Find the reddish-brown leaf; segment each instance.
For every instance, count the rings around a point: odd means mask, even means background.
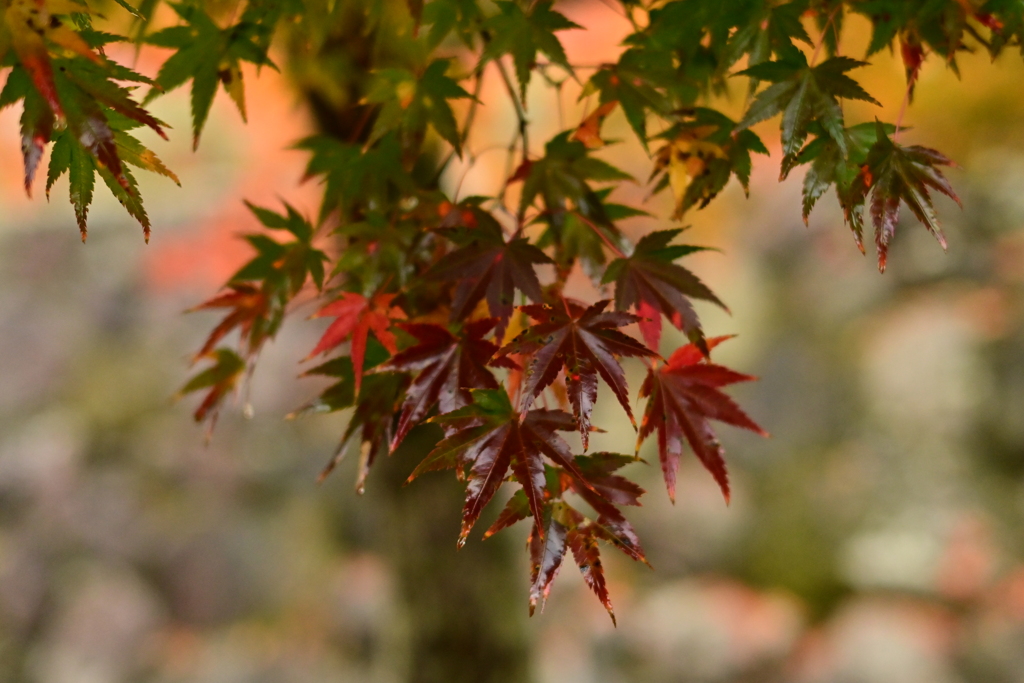
[[[573,554],[574,559],[582,574],[585,582],[600,600],[608,612],[614,624],[616,620],[611,602],[609,597],[595,532],[592,525],[588,523],[569,530],[566,535],[566,542]]]
[[[39,16],[39,8],[33,6],[34,2],[13,2],[7,10],[7,25],[10,30],[11,43],[22,65],[29,74],[36,89],[57,118],[64,118],[64,112],[58,97],[53,75],[53,70],[47,48],[41,34],[45,30],[45,26],[36,26]]]
[[[924,48],[916,32],[907,31],[900,34],[901,57],[905,68],[908,92],[908,97],[912,100],[914,89],[925,57]]]
[[[230,391],[234,389],[246,369],[246,363],[239,355],[229,349],[219,347],[205,356],[215,363],[194,377],[176,394],[179,398],[190,393],[206,389],[208,392],[201,404],[194,413],[194,418],[198,423],[210,417],[211,421],[210,427],[212,431],[220,404]]]
[[[444,228],[440,231],[461,247],[444,257],[432,270],[432,277],[456,282],[452,305],[452,316],[456,321],[468,317],[480,301],[485,300],[491,316],[498,319],[497,336],[502,337],[514,307],[515,290],[519,290],[531,300],[537,302],[542,301],[543,293],[534,268],[535,264],[551,263],[550,258],[524,238],[516,238],[506,241],[500,225],[490,214],[475,207],[460,210],[456,209],[445,216],[445,224],[454,222],[458,227]]]
[[[21,139],[25,173],[24,178],[26,193],[31,197],[31,187],[46,145],[50,140],[54,126],[54,114],[43,100],[35,94],[31,93],[26,96],[21,121]]]
[[[233,309],[212,331],[203,346],[193,358],[193,362],[209,354],[220,340],[236,327],[240,328],[241,339],[247,341],[251,352],[254,345],[250,335],[255,324],[266,317],[269,307],[268,299],[262,289],[249,284],[235,284],[229,286],[227,291],[214,297],[207,301],[192,308],[188,312],[219,308]]]
[[[613,472],[626,464],[637,461],[635,457],[614,453],[600,452],[589,456],[576,456],[574,462],[591,488],[611,503],[618,505],[640,506],[639,498],[646,492],[638,484]]]
[[[887,250],[897,227],[901,202],[907,205],[915,216],[935,237],[945,250],[946,242],[933,206],[929,188],[946,195],[959,204],[960,200],[938,167],[955,166],[954,162],[936,150],[915,145],[906,147],[898,144],[890,137],[882,124],[877,122],[877,140],[868,153],[866,162],[852,184],[848,198],[847,218],[855,227],[855,232],[859,231],[861,206],[870,198],[869,211],[874,225],[879,270],[884,272],[887,262]]]
[[[656,353],[616,329],[640,320],[637,316],[622,312],[603,312],[610,302],[606,300],[587,307],[570,300],[563,300],[560,305],[529,305],[520,308],[536,322],[498,352],[499,356],[516,353],[528,355],[521,395],[521,410],[527,410],[543,390],[553,382],[564,367],[566,376],[566,386],[585,449],[588,445],[591,415],[597,394],[597,376],[601,376],[610,387],[631,420],[635,423],[629,403],[625,374],[615,357],[658,357]]]
[[[531,516],[530,505],[523,488],[516,491],[508,501],[496,520],[482,537],[486,539],[492,536],[499,531],[512,525],[530,516]]]
[[[683,231],[676,229],[651,233],[640,239],[631,256],[617,259],[610,264],[604,276],[604,283],[615,282],[615,305],[618,310],[627,310],[634,306],[640,317],[639,326],[645,342],[652,349],[657,350],[660,342],[663,315],[678,329],[684,332],[688,338],[706,352],[704,336],[700,321],[690,299],[699,299],[711,302],[728,311],[726,307],[702,281],[690,271],[674,262],[677,258],[703,249],[687,245],[671,245],[672,240]]]
[[[631,524],[614,505],[610,502],[594,487],[588,488],[589,482],[579,480],[570,477],[570,487],[578,494],[598,513],[598,518],[594,524],[594,531],[598,536],[614,545],[635,560],[648,564],[639,538]]]
[[[764,436],[768,435],[728,397],[717,389],[734,383],[753,380],[752,376],[741,374],[721,366],[697,361],[701,356],[700,351],[691,344],[678,350],[664,366],[650,370],[640,390],[640,397],[649,397],[638,435],[638,447],[654,430],[658,432],[659,456],[669,495],[674,503],[676,474],[685,439],[696,455],[717,481],[728,502],[730,492],[723,450],[708,420],[713,419],[747,429]]]
[[[412,427],[423,419],[434,405],[438,405],[440,413],[448,413],[469,404],[471,400],[469,389],[498,389],[498,383],[486,365],[497,349],[497,345],[483,337],[498,322],[493,317],[466,324],[458,338],[442,326],[419,323],[399,324],[401,328],[413,335],[420,343],[399,353],[380,368],[407,372],[420,371],[408,389],[391,446],[392,451],[398,446]]]
[[[408,377],[402,373],[382,372],[369,375],[365,378],[362,391],[356,393],[357,398],[355,408],[337,451],[318,477],[318,481],[324,480],[343,458],[350,447],[358,443],[360,447],[360,458],[357,470],[356,491],[362,493],[369,470],[377,456],[386,449],[392,438],[393,415],[397,410],[402,393],[408,383]]]
[[[522,488],[532,515],[537,519],[542,518],[545,496],[544,456],[582,481],[583,475],[575,465],[568,444],[555,432],[575,430],[576,421],[564,411],[534,410],[522,414],[514,409],[504,389],[477,389],[472,392],[474,403],[455,411],[432,418],[433,422],[452,429],[451,434],[434,448],[414,474],[431,469],[470,466],[459,543],[460,548],[482,512],[510,471]]]
[[[529,540],[529,546],[531,557],[531,588],[529,602],[529,612],[532,617],[538,605],[542,612],[551,587],[561,565],[566,549],[567,528],[557,520],[551,519],[545,532],[541,526],[540,518],[536,518]]]
[[[335,316],[337,318],[327,329],[307,359],[330,350],[351,337],[351,354],[355,378],[355,391],[358,395],[362,380],[364,359],[368,334],[371,330],[379,342],[392,354],[397,352],[396,338],[390,330],[393,320],[406,318],[404,312],[390,304],[397,294],[379,293],[369,300],[357,293],[345,292],[341,298],[324,306],[313,317]]]

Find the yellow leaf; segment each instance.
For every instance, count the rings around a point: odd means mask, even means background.
[[[714,159],[728,159],[724,150],[719,144],[700,139],[700,129],[686,131],[661,149],[657,155],[657,165],[661,168],[667,167],[668,180],[676,203],[674,218],[679,220],[684,212],[684,201],[688,190],[693,181],[707,172],[708,162]]]

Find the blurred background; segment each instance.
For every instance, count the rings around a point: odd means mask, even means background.
[[[524,524],[478,546],[505,542],[515,549],[514,581],[495,590],[495,619],[526,634],[529,672],[538,683],[1012,683],[1024,681],[1024,143],[1024,65],[1010,52],[993,65],[984,53],[962,55],[960,80],[933,59],[926,62],[902,141],[937,147],[962,165],[948,172],[965,210],[941,198],[936,202],[950,242],[947,255],[905,209],[884,277],[858,252],[831,194],[802,225],[799,174],[778,184],[777,121],[759,127],[774,156],[756,159],[750,199],[734,183],[707,210],[690,214],[688,241],[722,249],[690,257],[689,264],[733,310],[699,309],[709,334],[739,334],[716,351],[716,361],[762,378],[730,392],[773,437],[765,440],[721,426],[735,488],[730,507],[695,458],[683,463],[675,507],[668,502],[657,465],[628,469],[648,491],[643,508],[630,511],[654,571],[604,550],[618,628],[569,566],[556,581],[545,612],[527,621],[528,571]],[[257,229],[241,199],[274,207],[278,196],[313,214],[318,188],[299,184],[305,158],[286,147],[312,127],[287,78],[268,72],[247,75],[250,119],[244,127],[230,102],[218,100],[198,154],[189,150],[187,92],[158,99],[154,112],[174,126],[171,143],[147,140],[184,183],[140,177],[155,231],[148,247],[112,197],[100,197],[91,214],[89,243],[81,245],[62,182],[49,198],[23,196],[16,110],[0,117],[0,357],[0,681],[17,683],[401,681],[408,678],[410,614],[404,609],[387,544],[415,525],[415,506],[395,507],[371,476],[364,497],[353,493],[354,462],[347,462],[320,487],[314,481],[344,429],[345,413],[294,421],[283,418],[322,387],[297,377],[324,324],[296,314],[264,353],[254,379],[208,441],[190,416],[194,400],[172,401],[188,374],[189,358],[218,318],[182,312],[210,295],[248,255],[237,234]],[[573,63],[610,61],[629,24],[600,2],[564,6],[564,12],[591,31],[562,34]],[[884,107],[847,106],[847,122],[895,119],[905,84],[900,61],[884,52],[857,76]],[[572,81],[554,93],[534,78],[530,104],[535,144],[580,121],[585,108]],[[508,144],[516,124],[493,78],[470,151]],[[492,191],[502,181],[502,152],[451,169],[444,182],[462,195]],[[620,409],[604,399],[594,420],[609,430],[593,439],[592,449],[632,452],[635,436]],[[605,130],[623,141],[602,154],[644,179],[650,163],[617,113]],[[866,28],[852,21],[846,52],[863,55]],[[454,557],[457,521],[435,531]],[[648,189],[638,184],[615,195],[624,202],[643,202]],[[669,216],[671,198],[659,195],[645,205],[654,215]],[[635,236],[668,223],[640,219],[623,227]],[[152,74],[161,55],[143,52],[139,68]],[[742,111],[745,83],[722,106]],[[449,565],[422,574],[421,582],[441,581]],[[643,377],[638,363],[630,367],[633,392]],[[579,296],[597,295],[580,273]],[[386,465],[410,472],[415,459]],[[683,343],[667,333],[663,351]]]

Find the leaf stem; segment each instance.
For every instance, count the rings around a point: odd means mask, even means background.
[[[902,124],[909,102],[911,93],[915,82],[909,79],[895,124],[895,129],[893,135],[893,143],[897,142],[901,131]]]
[[[836,5],[836,6],[829,15],[814,48],[810,61],[812,68],[815,64],[822,48],[824,44],[824,40],[836,14],[842,5],[841,3]],[[838,34],[837,36],[837,43],[838,41]]]
[[[608,238],[600,229],[597,225],[584,216],[578,211],[572,212],[594,231],[609,249],[620,258],[627,258],[625,254],[612,242]]]
[[[528,129],[528,122],[524,108],[519,97],[516,93],[515,88],[504,64],[500,58],[493,60],[497,67],[508,92],[513,103],[518,121],[519,131],[519,136],[522,141],[522,159],[524,163],[528,161],[529,148]]]

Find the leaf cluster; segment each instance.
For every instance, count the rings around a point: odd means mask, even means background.
[[[294,415],[349,410],[350,420],[322,478],[349,452],[358,449],[357,488],[363,490],[376,457],[396,451],[415,429],[436,439],[409,477],[451,468],[466,486],[460,546],[504,484],[514,491],[485,537],[520,520],[530,519],[531,609],[542,605],[569,551],[588,585],[611,613],[599,541],[646,562],[639,540],[620,508],[637,505],[643,490],[619,471],[637,460],[641,442],[653,436],[670,498],[683,450],[690,449],[730,498],[729,479],[712,420],[765,434],[721,389],[753,378],[711,362],[711,350],[725,338],[705,335],[697,307],[726,305],[695,273],[690,261],[706,248],[677,242],[685,215],[714,201],[734,178],[748,192],[755,154],[768,155],[765,122],[778,118],[782,179],[803,166],[803,219],[832,188],[861,249],[865,207],[874,228],[880,268],[884,270],[902,204],[945,245],[932,202],[933,190],[958,199],[940,169],[954,163],[937,150],[899,142],[904,122],[847,121],[846,100],[879,104],[856,77],[879,50],[898,47],[907,75],[906,102],[928,60],[955,70],[960,52],[983,47],[995,58],[1024,39],[1024,5],[1014,0],[679,0],[621,5],[632,26],[614,62],[574,65],[559,35],[582,29],[552,2],[452,0],[251,0],[228,7],[200,0],[117,2],[132,23],[123,36],[95,29],[98,12],[79,0],[6,0],[0,12],[0,64],[10,67],[0,106],[21,105],[20,132],[28,191],[49,147],[46,194],[64,174],[83,240],[97,175],[150,236],[134,168],[178,179],[133,132],[145,126],[165,137],[167,127],[145,108],[158,97],[189,84],[193,147],[198,145],[219,89],[247,116],[244,76],[281,64],[308,100],[319,130],[294,145],[309,156],[303,180],[319,184],[322,199],[313,219],[285,204],[281,212],[248,204],[262,230],[244,236],[254,253],[218,294],[193,309],[224,313],[193,360],[207,363],[179,393],[206,392],[194,417],[213,423],[223,402],[246,380],[261,350],[291,313],[310,302],[311,317],[332,319],[305,360],[321,359],[303,374],[332,378],[332,383]],[[453,159],[476,164],[474,129],[478,108],[502,105],[481,99],[486,79],[498,79],[515,126],[502,188],[492,196],[462,198],[446,184]],[[671,191],[675,207],[670,223],[634,241],[622,222],[650,214],[616,200],[617,187],[637,181],[602,157],[604,123],[621,114],[650,160],[650,192]],[[541,81],[557,89],[577,78],[588,110],[580,122],[533,146],[529,90]],[[637,454],[587,453],[602,381],[638,430]],[[165,61],[152,80],[110,59],[103,48],[116,40],[162,49]],[[871,22],[872,41],[861,58],[841,53],[844,26],[851,12]],[[638,396],[647,401],[637,427],[623,365],[637,358],[648,368]],[[601,292],[587,303],[570,295],[578,266]],[[661,357],[663,318],[691,342]],[[737,121],[721,112],[722,95],[746,93],[746,109]],[[582,452],[576,453],[563,434],[579,433]]]

